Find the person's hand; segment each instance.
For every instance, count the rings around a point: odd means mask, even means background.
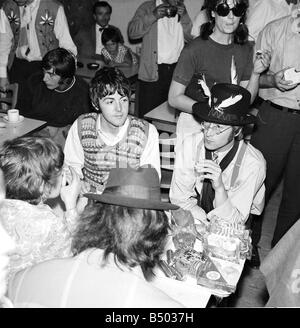
[[[76,208],[78,196],[79,196],[81,189],[81,183],[80,178],[76,172],[73,168],[69,166],[69,167],[63,169],[63,173],[62,184],[60,194],[61,198],[65,204],[66,210],[70,210]]]
[[[271,55],[269,51],[265,50],[267,51],[261,51],[261,52],[258,56],[257,54],[254,61],[253,72],[255,74],[260,74],[266,70],[269,67],[271,59]]]
[[[0,78],[0,91],[4,91],[5,92],[8,85],[9,85],[9,81],[8,78]]]
[[[286,91],[290,90],[296,87],[297,85],[297,83],[293,84],[290,84],[293,82],[289,80],[285,80],[284,73],[286,70],[290,68],[291,67],[287,67],[283,69],[274,74],[274,83],[276,88],[283,92]]]
[[[82,195],[86,193],[89,193],[90,191],[90,184],[88,182],[81,180],[81,193]]]
[[[166,16],[166,8],[169,6],[165,4],[162,4],[158,6],[153,10],[153,13],[157,20]]]
[[[198,175],[202,180],[207,179],[211,180],[212,186],[215,191],[219,189],[224,188],[224,185],[222,179],[222,171],[219,165],[213,161],[211,160],[202,160],[204,161],[199,161],[195,166],[195,170]]]

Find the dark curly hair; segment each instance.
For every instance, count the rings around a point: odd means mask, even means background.
[[[117,28],[113,27],[108,27],[103,30],[101,37],[101,41],[104,46],[105,46],[107,42],[111,41],[117,43],[122,43],[123,39],[122,36]]]
[[[42,60],[42,68],[45,70],[49,70],[53,68],[55,74],[59,75],[61,77],[60,84],[65,83],[70,83],[74,76],[76,71],[76,65],[75,56],[69,51],[63,48],[57,48],[50,51],[45,54]]]
[[[6,186],[6,198],[13,199],[23,200],[35,205],[40,202],[43,194],[42,185],[46,188],[50,188],[56,186],[58,177],[62,169],[64,160],[64,155],[61,147],[49,138],[35,137],[20,137],[9,141],[5,141],[0,150],[0,168],[2,169]]]
[[[207,40],[209,36],[213,33],[213,31],[215,24],[215,20],[213,16],[212,17],[212,12],[215,11],[216,6],[224,0],[205,0],[203,6],[206,10],[207,16],[209,18],[209,22],[207,22],[201,25],[200,32],[200,37],[205,40]],[[248,40],[248,28],[246,24],[245,25],[246,17],[246,11],[248,10],[245,10],[245,11],[244,15],[240,18],[240,23],[235,31],[233,35],[234,37],[233,39],[234,43],[242,45],[246,43]],[[247,9],[249,4],[248,0],[238,0],[239,3],[243,3],[244,4],[246,9]]]
[[[99,106],[99,100],[109,95],[113,94],[117,91],[121,96],[130,98],[131,92],[131,87],[129,81],[120,70],[114,67],[103,67],[97,71],[94,77],[91,81],[90,86],[90,96],[93,107],[97,110],[102,110]]]
[[[139,209],[100,203],[94,203],[86,207],[73,238],[72,247],[73,254],[76,255],[89,248],[99,248],[104,250],[103,260],[105,261],[110,253],[114,254],[115,264],[119,263],[131,268],[140,265],[146,280],[150,281],[153,276],[153,269],[157,263],[164,249],[167,235],[169,231],[169,224],[166,215],[163,211],[159,211],[143,209]]]

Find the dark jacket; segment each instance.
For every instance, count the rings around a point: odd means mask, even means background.
[[[78,57],[86,57],[98,59],[101,59],[101,55],[97,55],[96,52],[96,40],[95,23],[87,28],[83,29],[80,30],[73,39],[75,44],[76,44],[78,51]],[[108,27],[112,27],[116,28],[119,32],[121,36],[121,40],[123,44],[125,42],[124,41],[120,30],[116,27],[112,25],[108,25]]]

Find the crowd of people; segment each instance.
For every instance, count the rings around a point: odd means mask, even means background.
[[[285,73],[292,68],[295,76],[300,73],[300,3],[296,0],[204,0],[193,22],[183,0],[148,0],[139,5],[128,24],[128,40],[141,40],[141,54],[136,54],[126,44],[119,28],[110,24],[112,5],[105,1],[95,1],[92,13],[94,24],[71,37],[63,5],[54,0],[5,0],[0,12],[0,91],[5,92],[9,83],[19,83],[17,107],[24,116],[46,121],[48,126],[30,135],[5,141],[0,147],[0,307],[179,307],[183,306],[153,285],[154,272],[164,251],[170,229],[170,223],[165,211],[178,209],[189,210],[194,220],[207,226],[213,217],[235,224],[246,225],[252,232],[252,256],[247,265],[259,269],[260,259],[258,249],[265,206],[279,183],[283,180],[282,196],[272,243],[273,250],[262,266],[270,293],[269,306],[280,306],[280,294],[285,296],[284,305],[300,305],[282,285],[276,285],[272,269],[279,271],[281,262],[287,269],[283,273],[286,277],[300,259],[293,251],[292,263],[280,254],[281,242],[285,251],[292,246],[288,238],[296,239],[300,209],[298,198],[300,194],[300,131],[300,80],[288,80]],[[179,112],[176,130],[175,162],[170,191],[170,202],[161,202],[160,186],[161,172],[158,129],[144,119],[144,115],[166,101]],[[129,114],[132,85],[122,71],[122,67],[138,66],[138,113]],[[89,83],[76,74],[77,63],[83,56],[97,60],[102,63]],[[59,211],[48,202],[54,199],[59,203]],[[244,139],[250,130],[251,138]]]

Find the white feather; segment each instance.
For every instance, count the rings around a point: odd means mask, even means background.
[[[232,56],[231,69],[231,83],[237,85],[238,83],[238,77],[236,67],[234,56]]]
[[[200,87],[201,86],[204,93],[209,99],[209,107],[211,104],[211,94],[210,90],[207,85],[205,81],[206,80],[203,80],[199,79],[198,82],[199,85],[200,83]]]
[[[220,108],[225,108],[233,105],[239,101],[242,97],[242,95],[236,95],[235,97],[231,96],[231,97],[224,100],[217,106],[215,107],[219,109]]]

